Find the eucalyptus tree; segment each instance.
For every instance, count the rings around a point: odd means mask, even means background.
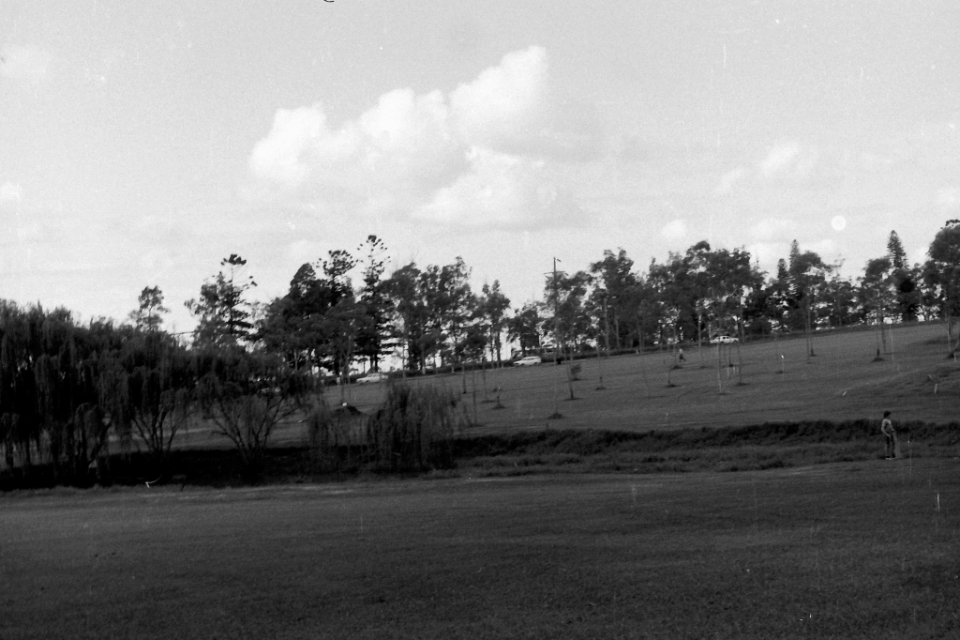
[[[705,289],[714,294],[715,313],[720,327],[743,336],[743,317],[746,300],[748,295],[762,286],[763,274],[751,264],[751,254],[743,249],[736,248],[732,250],[722,249],[708,251],[704,257],[707,263],[706,268],[702,273],[699,284],[702,292]]]
[[[282,354],[288,365],[295,369],[322,367],[335,372],[344,381],[349,375],[350,364],[356,356],[358,338],[371,322],[364,305],[358,301],[348,274],[358,263],[346,250],[328,251],[328,257],[314,264],[307,263],[300,266],[292,279],[286,294],[268,304],[255,336],[264,349]]]
[[[807,353],[808,357],[816,355],[814,351],[812,339],[812,330],[817,321],[814,315],[817,309],[817,303],[829,309],[829,300],[824,293],[827,277],[831,269],[821,258],[817,253],[809,251],[800,252],[796,239],[791,244],[788,268],[789,280],[789,293],[795,305],[801,312],[801,316],[805,333]]]
[[[932,295],[947,326],[947,337],[950,351],[955,352],[960,346],[960,342],[954,345],[953,332],[953,323],[960,314],[960,220],[948,220],[937,233],[928,250],[929,260],[924,269],[924,278],[928,287],[933,290]]]
[[[612,329],[614,347],[619,351],[622,347],[624,340],[631,330],[631,292],[638,282],[637,276],[633,271],[634,261],[628,257],[625,250],[620,248],[616,254],[609,250],[605,250],[603,260],[590,264],[590,273],[596,277],[593,306],[604,314],[602,322],[604,336],[608,339]]]
[[[583,270],[570,275],[562,272],[546,274],[544,286],[544,310],[551,315],[549,321],[544,326],[549,327],[551,337],[558,351],[564,352],[574,347],[581,351],[590,333],[591,322],[585,308],[585,304],[591,279],[590,275]]]
[[[428,354],[430,350],[427,337],[429,330],[427,323],[429,310],[426,302],[421,294],[422,272],[413,262],[397,269],[383,283],[383,290],[390,303],[392,335],[400,344],[404,371],[413,370],[422,370],[426,364]]]
[[[506,312],[510,307],[510,301],[501,290],[499,280],[494,280],[492,285],[484,284],[481,289],[481,295],[477,301],[477,317],[481,319],[486,332],[485,342],[491,355],[491,361],[495,361],[498,365],[502,365],[503,335],[507,328]]]
[[[520,308],[514,309],[513,314],[506,322],[508,340],[519,343],[522,356],[539,351],[542,345],[543,330],[546,320],[541,314],[541,305],[535,302],[527,302]]]
[[[463,358],[461,345],[466,327],[476,304],[476,298],[473,294],[469,282],[470,270],[459,255],[452,264],[439,267],[431,265],[421,277],[423,292],[432,316],[432,325],[440,338],[439,351],[442,366],[448,363],[452,366]]]
[[[591,333],[594,340],[598,356],[604,349],[609,356],[611,340],[610,299],[609,291],[600,285],[596,276],[592,276],[590,291],[584,305],[585,311],[591,325]]]
[[[825,285],[824,294],[829,303],[826,309],[826,316],[830,327],[841,327],[864,320],[863,294],[862,287],[858,288],[849,278],[842,277],[840,273],[841,262],[832,266],[831,276]]]
[[[896,313],[896,295],[893,276],[891,260],[887,255],[867,261],[861,282],[864,319],[869,323],[877,324],[878,337],[877,356],[881,350],[880,341],[884,352],[888,352],[886,334],[884,328],[887,318],[892,314]]]

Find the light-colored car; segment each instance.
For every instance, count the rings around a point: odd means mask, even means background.
[[[357,379],[358,384],[378,383],[388,379],[388,375],[384,373],[380,372],[371,372]]]
[[[513,366],[532,366],[541,364],[542,360],[541,360],[540,356],[533,355],[521,358],[513,362]]]
[[[710,340],[710,344],[728,344],[735,343],[739,342],[739,338],[726,335],[719,335],[721,336],[716,336]]]

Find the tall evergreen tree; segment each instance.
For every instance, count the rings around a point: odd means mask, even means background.
[[[138,308],[130,313],[129,317],[137,329],[148,331],[158,331],[163,321],[161,316],[170,310],[163,305],[164,299],[162,291],[157,285],[153,287],[145,287],[141,292],[138,298]]]
[[[251,319],[252,305],[246,298],[247,292],[257,285],[252,276],[245,273],[247,261],[237,254],[232,254],[221,261],[221,267],[225,267],[227,271],[221,270],[212,281],[208,281],[201,286],[199,299],[192,299],[185,302],[185,306],[199,321],[194,334],[194,343],[198,346],[230,346],[238,344],[249,339],[253,326]]]
[[[891,283],[896,295],[896,313],[901,321],[915,320],[920,304],[920,296],[919,283],[921,276],[919,266],[911,267],[908,263],[907,256],[896,230],[892,230],[887,243],[887,255],[891,264]]]
[[[360,250],[366,249],[366,257],[363,273],[363,286],[359,294],[359,302],[364,308],[365,320],[357,336],[357,355],[368,359],[372,370],[379,370],[381,357],[389,352],[392,345],[389,339],[390,329],[389,324],[391,308],[391,301],[387,293],[383,276],[386,266],[386,260],[383,256],[386,250],[385,243],[375,235],[368,235],[365,245],[361,245]]]

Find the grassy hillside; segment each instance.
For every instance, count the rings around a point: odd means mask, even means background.
[[[466,373],[467,394],[462,394],[463,380],[459,374],[413,379],[411,384],[441,384],[461,392],[465,412],[481,425],[470,430],[476,434],[542,428],[549,422],[553,428],[594,428],[639,431],[708,426],[742,426],[785,421],[878,419],[885,409],[893,410],[895,421],[953,422],[960,416],[960,364],[945,359],[944,328],[938,323],[893,328],[888,351],[877,361],[877,331],[861,329],[818,333],[814,340],[815,357],[806,358],[803,337],[723,347],[718,368],[718,347],[686,348],[686,361],[680,369],[673,369],[672,355],[666,352],[582,360],[581,379],[573,384],[575,400],[570,401],[565,366],[548,365],[487,371],[485,387],[480,372]],[[346,400],[366,412],[374,411],[383,397],[383,385],[351,386],[344,391]],[[333,387],[326,392],[331,402],[339,403],[342,391]],[[290,429],[277,433],[280,440],[298,437]],[[494,409],[497,386],[504,409]],[[547,421],[556,406],[563,419]],[[740,362],[739,368],[726,365]]]

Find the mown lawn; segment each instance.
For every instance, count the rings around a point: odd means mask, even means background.
[[[878,338],[875,331],[862,328],[817,333],[814,340],[815,357],[806,358],[804,337],[751,342],[724,348],[718,368],[717,347],[706,345],[700,354],[695,346],[686,348],[686,362],[676,369],[670,351],[578,360],[581,370],[570,401],[566,366],[550,365],[504,369],[408,378],[404,384],[447,387],[460,401],[456,409],[464,436],[511,433],[546,429],[612,430],[641,432],[707,427],[740,427],[774,422],[875,420],[878,428],[884,409],[893,411],[894,424],[919,421],[937,424],[955,423],[960,413],[960,363],[945,358],[944,329],[940,322],[892,327],[888,339],[888,350],[876,361]],[[325,399],[332,407],[347,402],[367,417],[379,409],[384,401],[387,383],[324,388]],[[198,420],[178,435],[175,449],[230,449],[229,440],[213,434],[211,425]],[[301,446],[307,439],[306,425],[298,414],[275,429],[270,444],[279,447]],[[557,411],[563,418],[549,419]],[[739,362],[740,368],[725,365]]]
[[[754,472],[600,476],[569,475],[364,482],[222,490],[166,488],[12,493],[0,499],[0,638],[443,638],[943,638],[960,636],[960,460],[944,458],[846,463]]]
[[[580,379],[573,384],[575,400],[571,401],[565,367],[552,364],[488,371],[484,377],[480,372],[410,379],[407,383],[445,386],[459,395],[463,417],[479,426],[467,428],[468,433],[501,433],[545,427],[644,431],[707,426],[739,426],[792,421],[877,419],[878,429],[883,410],[894,411],[894,421],[954,422],[960,414],[960,363],[945,359],[944,328],[939,322],[896,327],[889,332],[888,350],[876,361],[878,338],[874,330],[819,331],[814,340],[815,357],[806,358],[804,337],[754,342],[723,348],[718,368],[717,346],[687,347],[683,368],[673,369],[673,355],[669,351],[576,361],[581,367]],[[326,397],[334,406],[345,400],[368,415],[382,404],[385,384],[327,388]],[[290,444],[303,441],[303,428],[294,422],[278,430],[274,441]],[[563,417],[557,420],[547,419],[557,410]],[[495,409],[498,390],[502,409]],[[740,368],[726,366],[728,362],[742,364]],[[199,445],[207,441],[200,438],[193,439]]]

